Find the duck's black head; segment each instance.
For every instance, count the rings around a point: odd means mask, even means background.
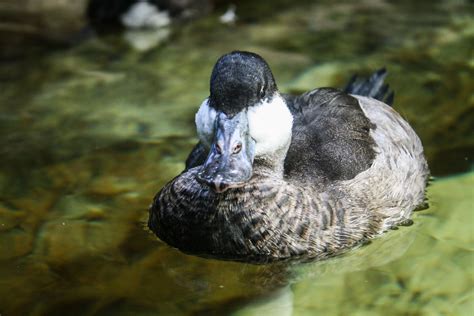
[[[217,111],[224,112],[226,115],[233,116],[248,107],[258,104],[265,99],[271,98],[277,90],[276,84],[270,68],[264,59],[258,55],[250,52],[234,51],[219,58],[214,67],[211,75],[209,105]]]
[[[222,56],[217,62],[211,74],[210,87],[210,96],[202,104],[196,116],[196,124],[199,137],[202,143],[209,148],[209,154],[197,176],[197,180],[208,185],[217,192],[223,192],[230,188],[242,186],[252,177],[254,159],[262,157],[269,161],[281,160],[282,153],[286,154],[291,138],[291,131],[293,118],[284,100],[279,93],[270,68],[263,58],[253,53],[237,51]]]

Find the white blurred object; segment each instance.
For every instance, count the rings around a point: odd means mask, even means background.
[[[219,21],[224,24],[233,24],[235,23],[237,19],[236,10],[236,6],[234,5],[230,5],[226,12],[222,15],[219,17]]]
[[[151,4],[146,1],[139,1],[131,6],[128,11],[121,16],[121,22],[125,27],[134,29],[147,28],[155,29],[163,27],[169,25],[171,20],[167,11],[160,12],[158,8]]]
[[[124,38],[128,44],[138,51],[147,51],[157,46],[167,39],[170,33],[169,28],[161,28],[154,30],[130,30],[124,33]]]

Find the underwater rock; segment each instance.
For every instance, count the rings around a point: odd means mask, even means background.
[[[96,177],[90,183],[84,192],[89,195],[104,196],[115,196],[124,193],[136,190],[137,183],[137,179],[128,178],[124,177],[120,177],[112,174],[104,174],[106,175]]]
[[[6,260],[24,256],[28,254],[32,251],[34,242],[36,237],[36,228],[41,219],[42,215],[31,215],[31,209],[24,209],[18,208],[14,205],[8,205],[0,202],[0,260]],[[41,209],[39,213],[41,214]]]
[[[0,233],[4,231],[7,231],[17,226],[23,221],[24,221],[25,213],[24,211],[13,210],[9,208],[0,202]]]
[[[89,220],[77,219],[69,220],[65,218],[59,218],[56,220],[50,221],[45,224],[40,233],[41,238],[38,242],[38,246],[35,250],[35,255],[45,258],[46,262],[53,264],[63,264],[67,262],[73,262],[84,258],[96,256],[109,256],[112,258],[116,256],[116,252],[119,246],[126,238],[129,230],[129,226],[125,221],[115,220]]]
[[[85,9],[87,5],[87,0],[70,1],[60,0],[5,0],[0,7],[0,16],[2,16],[2,24],[0,27],[1,40],[0,45],[8,42],[12,43],[24,41],[44,40],[52,42],[70,42],[73,36],[83,28],[86,23],[84,15]]]
[[[0,260],[5,260],[14,258],[24,256],[30,253],[33,248],[33,244],[35,239],[34,232],[24,229],[19,225],[3,232],[3,226],[0,222]]]
[[[34,254],[55,265],[76,262],[88,257],[105,256],[113,258],[120,257],[119,250],[122,244],[126,243],[130,233],[146,215],[145,210],[149,203],[149,198],[155,189],[156,181],[165,181],[184,166],[176,163],[184,158],[176,153],[183,152],[181,146],[192,147],[188,140],[176,139],[174,143],[157,148],[153,145],[136,143],[132,144],[121,144],[95,151],[81,157],[43,167],[38,173],[39,178],[48,183],[50,191],[58,190],[62,192],[53,205],[49,205],[47,216],[42,215],[44,221],[36,237]],[[144,161],[162,161],[162,164],[144,163]],[[30,181],[37,181],[40,179],[30,179]]]
[[[33,243],[35,236],[34,231],[27,226],[22,225],[27,215],[25,211],[13,210],[9,208],[5,205],[0,203],[0,260],[5,260],[26,255],[33,249]]]

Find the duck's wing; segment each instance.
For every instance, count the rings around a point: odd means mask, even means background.
[[[320,183],[351,179],[361,172],[369,168],[375,156],[375,143],[369,134],[370,128],[376,128],[364,114],[357,100],[353,97],[341,91],[330,88],[320,88],[296,97],[284,96],[294,117],[292,140],[285,162],[285,174],[288,180],[308,182],[320,181]]]

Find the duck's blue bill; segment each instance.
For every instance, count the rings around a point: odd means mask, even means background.
[[[246,183],[252,176],[252,167],[255,149],[255,141],[250,137],[248,121],[246,112],[242,111],[231,118],[224,113],[218,113],[214,133],[214,139],[207,158],[197,176],[198,181],[207,185],[212,188],[215,192],[220,193],[225,191],[231,188],[240,187]]]

